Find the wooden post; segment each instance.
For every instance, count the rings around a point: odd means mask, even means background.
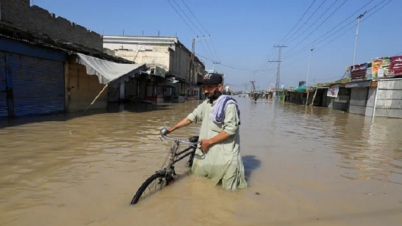
[[[94,99],[84,112],[84,113],[88,110],[90,106],[94,104],[94,103],[99,97],[108,86],[108,84],[106,84],[96,97]]]
[[[318,89],[319,88],[316,88],[312,101],[310,105],[311,106],[313,106],[314,102]]]
[[[308,88],[306,89],[307,91],[307,96],[305,105],[307,106],[308,105],[309,93]]]

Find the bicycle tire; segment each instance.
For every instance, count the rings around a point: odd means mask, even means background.
[[[143,194],[144,192],[147,188],[149,186],[157,179],[162,178],[160,179],[164,179],[165,185],[166,187],[170,181],[171,180],[168,180],[165,174],[161,173],[155,173],[155,174],[148,178],[140,187],[137,191],[133,198],[131,202],[131,204],[136,204],[139,200]]]

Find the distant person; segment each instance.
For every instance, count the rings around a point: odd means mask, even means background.
[[[257,101],[258,97],[258,93],[254,93],[254,97],[253,98],[255,102]]]
[[[222,76],[215,74],[208,74],[204,77],[203,84],[204,92],[207,98],[190,114],[176,125],[167,130],[167,134],[186,126],[193,122],[201,122],[201,126],[199,138],[201,142],[199,147],[197,148],[192,167],[192,173],[209,178],[215,184],[221,182],[224,189],[229,189],[234,190],[247,187],[247,183],[245,177],[244,167],[240,153],[240,139],[239,134],[240,116],[240,112],[236,102],[231,96],[222,95]]]

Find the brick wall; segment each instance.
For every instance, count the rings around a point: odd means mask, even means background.
[[[103,51],[103,41],[101,35],[89,30],[66,19],[55,15],[37,6],[30,6],[29,0],[0,0],[1,8],[1,17],[0,22],[19,29],[37,34],[45,35],[53,39],[68,42],[74,43],[101,51]]]

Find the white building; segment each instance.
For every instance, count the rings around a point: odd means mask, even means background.
[[[197,84],[197,74],[204,74],[205,70],[204,64],[195,57],[194,64],[194,71],[191,70],[191,51],[184,46],[176,37],[146,36],[103,36],[103,48],[112,50],[116,56],[121,57],[139,63],[145,63],[150,72],[158,76],[151,76],[146,79],[140,85],[138,80],[133,82],[132,89],[140,89],[136,92],[145,95],[140,98],[154,100],[160,98],[183,101],[188,96],[196,95],[198,89]],[[130,92],[130,86],[125,88]]]

